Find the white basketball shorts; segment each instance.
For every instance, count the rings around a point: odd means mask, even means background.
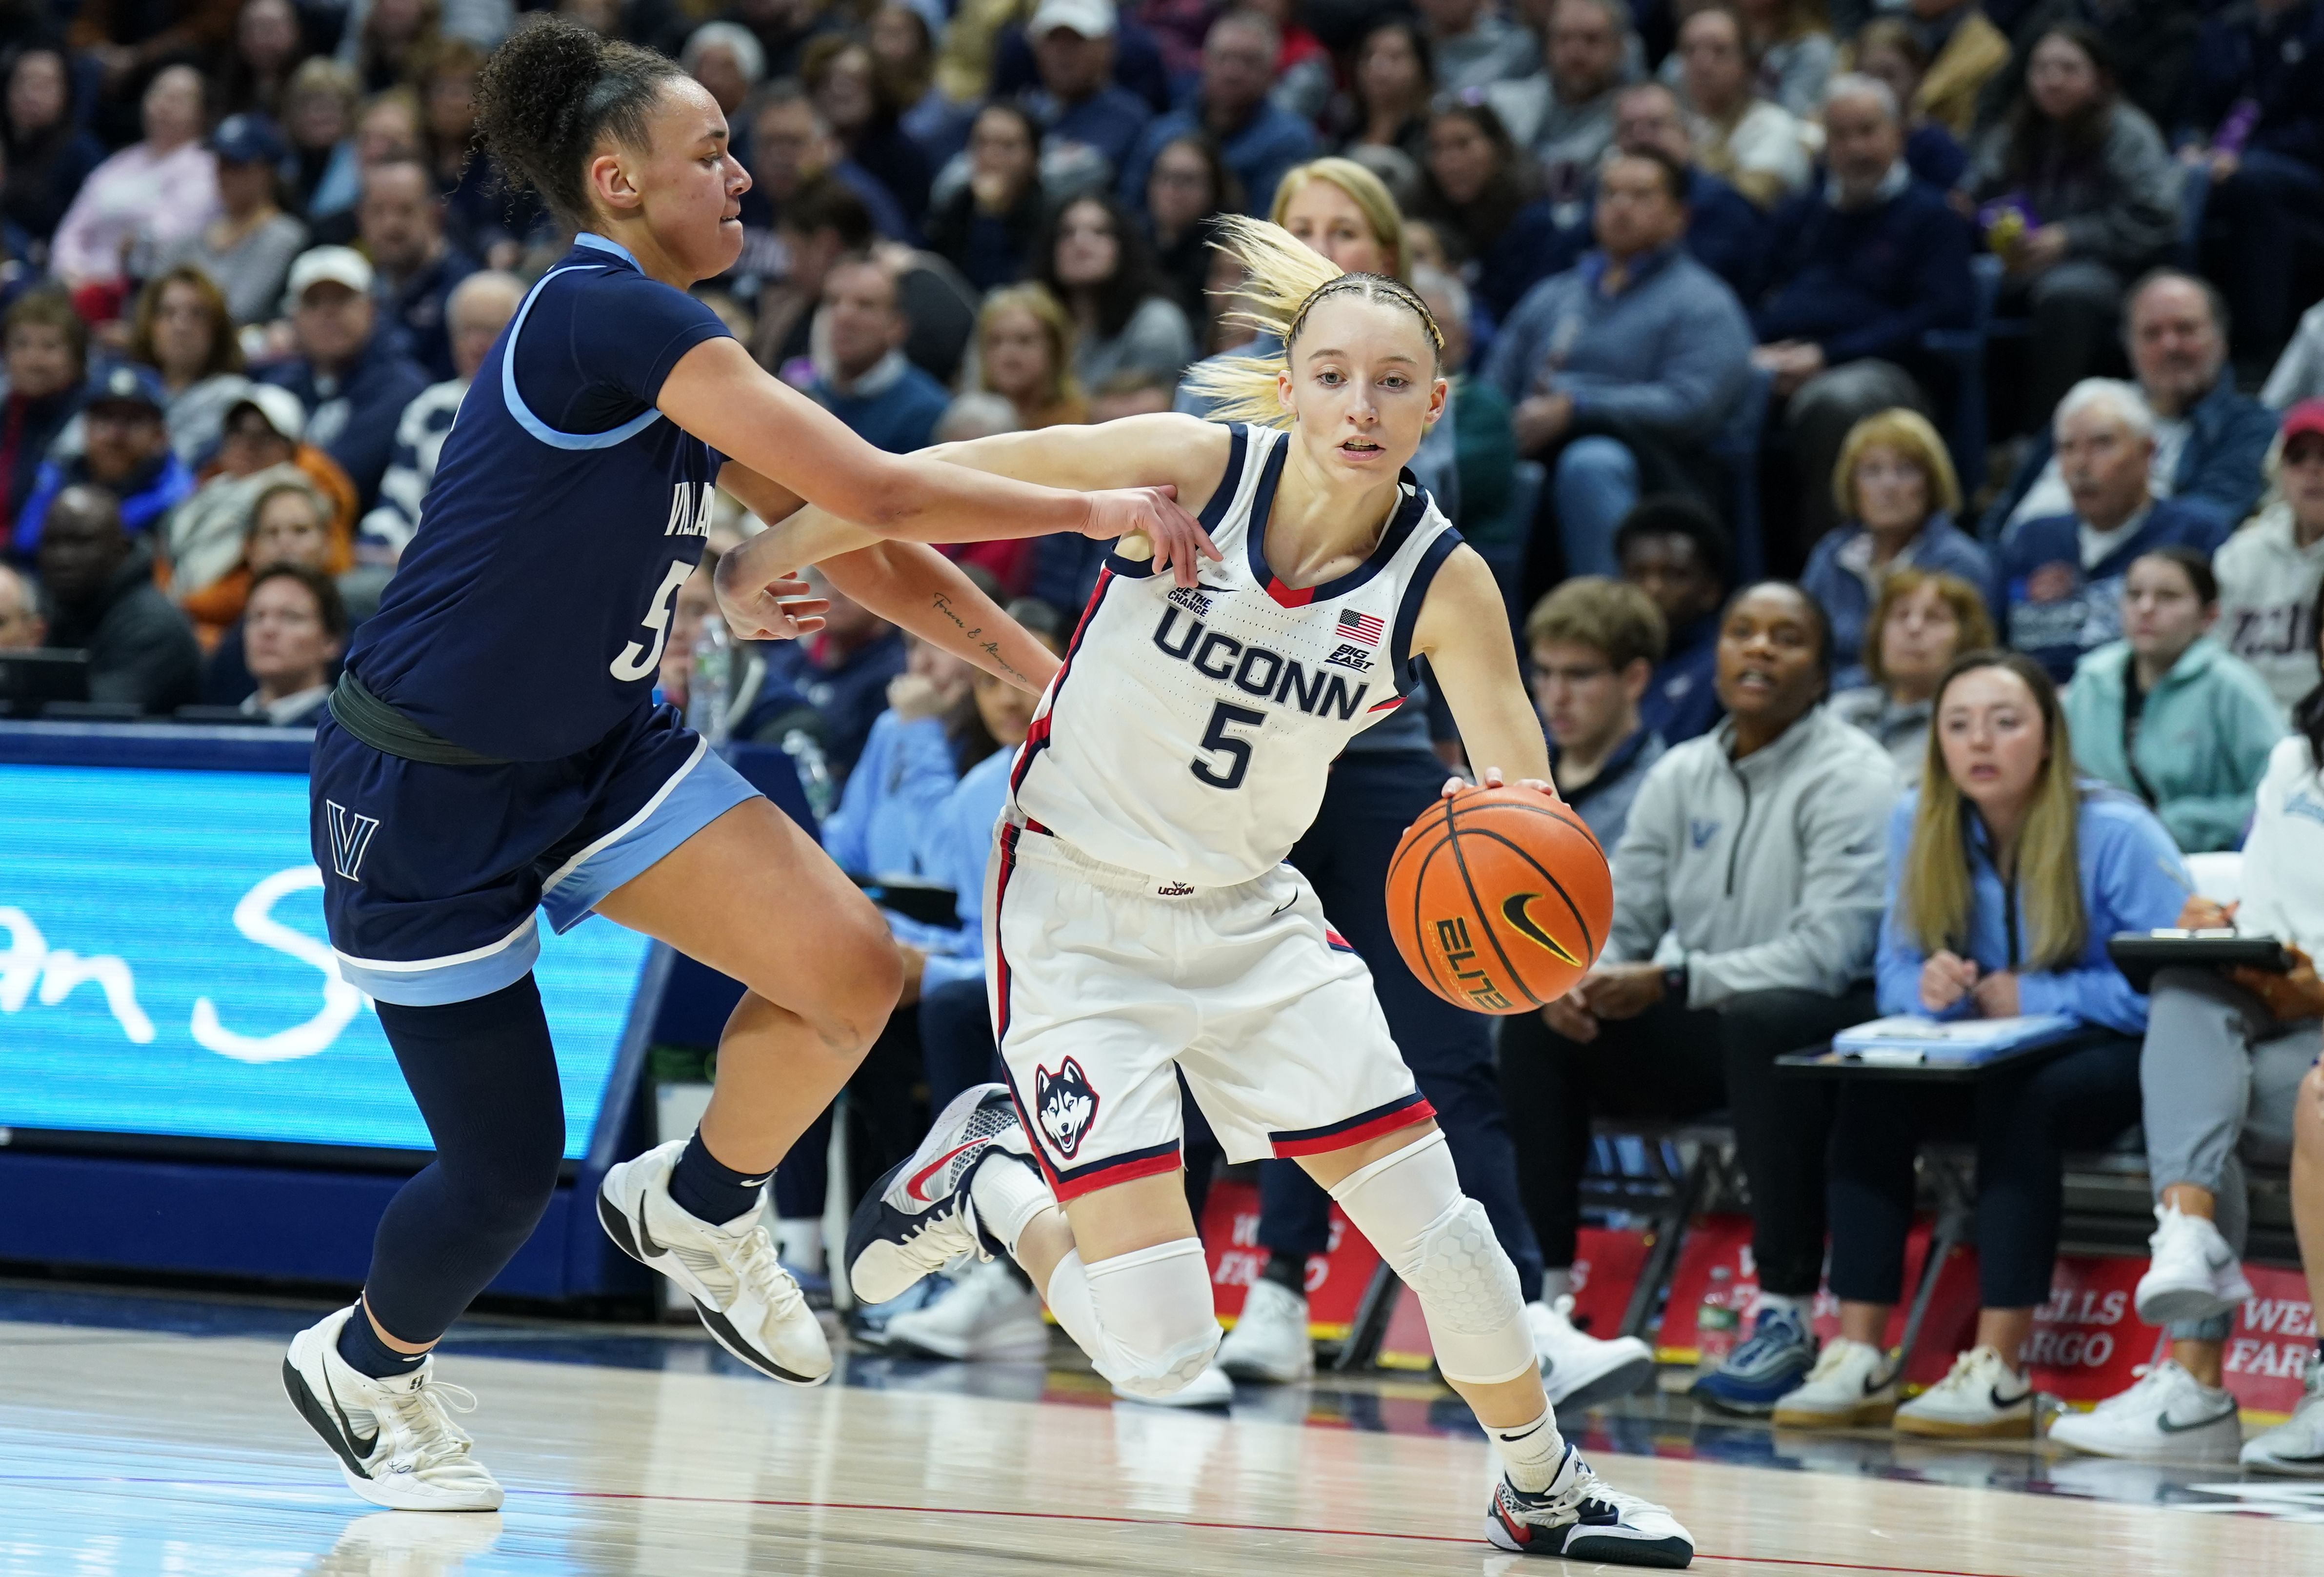
[[[1287,864],[1238,886],[1202,889],[1096,862],[1050,835],[1002,820],[989,869],[984,911],[993,1018],[1010,1088],[1049,1182],[1061,1199],[1181,1166],[1180,1072],[1231,1163],[1328,1152],[1434,1116],[1393,1042],[1365,964],[1326,921],[1312,887]]]

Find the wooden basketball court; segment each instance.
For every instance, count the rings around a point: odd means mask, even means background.
[[[482,1398],[466,1425],[511,1495],[502,1514],[478,1517],[382,1512],[356,1499],[283,1399],[278,1370],[287,1333],[314,1318],[313,1306],[0,1286],[0,1574],[435,1577],[453,1573],[1168,1573],[1172,1577],[1364,1573],[1497,1573],[1565,1567],[1496,1554],[1478,1537],[1490,1465],[1457,1399],[1425,1380],[1374,1379],[1242,1393],[1231,1416],[1124,1406],[1077,1367],[925,1365],[857,1355],[830,1387],[801,1392],[747,1376],[693,1332],[471,1320],[453,1333],[438,1372]],[[1651,1397],[1567,1423],[1613,1480],[1667,1503],[1695,1533],[1698,1572],[1801,1577],[1851,1572],[1988,1577],[2187,1577],[2324,1572],[2324,1484],[2055,1457],[2044,1450],[1903,1446],[1881,1435],[1796,1436],[1704,1420],[1683,1399]]]

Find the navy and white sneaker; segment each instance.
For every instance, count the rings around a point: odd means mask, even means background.
[[[1735,1349],[1718,1370],[1695,1380],[1691,1394],[1718,1410],[1751,1416],[1770,1415],[1779,1400],[1802,1384],[1814,1367],[1818,1348],[1803,1313],[1789,1306],[1766,1306],[1758,1312],[1751,1335]]]
[[[961,1093],[940,1114],[918,1150],[879,1179],[859,1204],[850,1222],[844,1254],[846,1271],[855,1296],[866,1304],[882,1304],[964,1254],[988,1260],[1003,1249],[979,1227],[969,1186],[978,1167],[992,1155],[1014,1157],[1013,1163],[1034,1167],[1030,1148],[1005,1085],[989,1083]]]
[[[1547,1491],[1535,1496],[1517,1489],[1504,1477],[1498,1485],[1485,1521],[1485,1538],[1499,1550],[1524,1554],[1666,1569],[1685,1569],[1694,1554],[1691,1536],[1664,1507],[1615,1489],[1598,1478],[1569,1441],[1558,1471]]]

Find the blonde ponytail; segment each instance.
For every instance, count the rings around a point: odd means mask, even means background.
[[[1288,429],[1292,420],[1278,398],[1277,382],[1305,318],[1319,300],[1344,293],[1400,304],[1418,316],[1434,348],[1441,355],[1443,337],[1425,306],[1411,288],[1387,276],[1348,273],[1276,225],[1239,214],[1219,219],[1213,245],[1240,263],[1247,275],[1237,293],[1248,305],[1228,314],[1228,319],[1275,341],[1279,348],[1268,355],[1223,355],[1195,364],[1185,376],[1184,384],[1210,404],[1212,420]]]

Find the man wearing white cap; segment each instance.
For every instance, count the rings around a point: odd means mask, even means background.
[[[1118,175],[1152,117],[1145,100],[1113,82],[1117,18],[1114,0],[1041,0],[1026,28],[1041,84],[1027,95],[1027,106],[1045,130],[1047,149],[1055,155],[1065,143],[1088,148],[1104,161],[1107,181]]]
[[[321,246],[302,254],[292,264],[286,294],[299,355],[262,373],[263,381],[290,389],[309,411],[303,438],[336,460],[355,484],[362,509],[375,503],[402,409],[429,383],[426,374],[407,355],[398,336],[378,332],[373,297],[374,270],[361,254],[343,246]]]

